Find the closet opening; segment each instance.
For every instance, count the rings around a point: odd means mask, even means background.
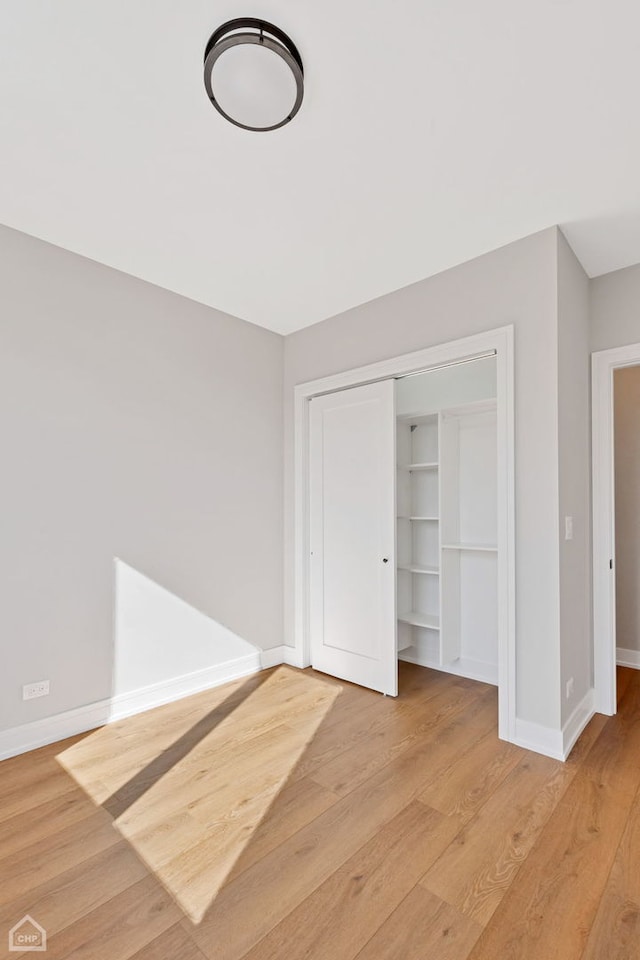
[[[615,576],[615,641],[617,665],[640,669],[640,602],[638,586],[640,581],[640,364],[614,370],[614,517],[616,553]]]
[[[497,375],[496,356],[492,356],[432,370],[396,380],[397,449],[397,645],[399,658],[427,667],[498,685],[498,552]]]
[[[295,493],[294,632],[295,650],[289,662],[318,670],[396,697],[399,660],[497,685],[499,736],[515,741],[515,568],[513,328],[505,327],[296,386],[295,391]]]
[[[640,435],[637,428],[640,417],[640,343],[595,353],[592,357],[593,591],[594,682],[596,711],[610,715],[617,713],[617,666],[640,668],[640,606],[638,602],[638,584],[640,576],[640,554],[638,536],[640,525]]]

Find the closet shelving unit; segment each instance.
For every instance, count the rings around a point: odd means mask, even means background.
[[[454,409],[398,418],[397,429],[397,559],[398,651],[402,658],[459,674],[497,683],[497,513],[495,423],[495,401],[482,401]]]
[[[400,419],[398,426],[398,592],[399,648],[411,647],[412,642],[412,627],[433,631],[439,631],[440,521],[438,423],[438,413],[406,421]]]

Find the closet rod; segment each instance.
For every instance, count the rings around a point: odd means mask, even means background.
[[[481,354],[474,355],[466,358],[449,362],[439,364],[435,366],[426,368],[396,377],[394,378],[399,380],[421,375],[443,369],[497,356],[497,352],[495,349]]]

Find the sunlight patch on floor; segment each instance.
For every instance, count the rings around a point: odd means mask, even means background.
[[[204,694],[196,698],[201,704],[187,729],[182,716],[170,739],[171,724],[164,725],[170,710],[156,711],[161,729],[155,730],[147,715],[146,730],[141,723],[142,715],[106,728],[68,749],[57,758],[91,797],[113,813],[117,828],[194,923],[199,923],[291,774],[339,693],[339,686],[283,666],[245,691],[239,683],[225,699],[218,690],[209,691],[208,711],[202,709]],[[189,738],[192,729],[198,733],[192,745]]]
[[[147,767],[150,762],[167,750],[214,711],[225,709],[225,704],[247,684],[247,677],[232,683],[196,694],[184,699],[110,723],[86,735],[71,747],[57,755],[57,762],[73,776],[95,803],[101,804]]]

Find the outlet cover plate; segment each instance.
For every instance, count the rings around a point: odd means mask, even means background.
[[[22,686],[23,688],[23,700],[28,700],[49,695],[50,689],[50,684],[49,680],[44,680]]]

